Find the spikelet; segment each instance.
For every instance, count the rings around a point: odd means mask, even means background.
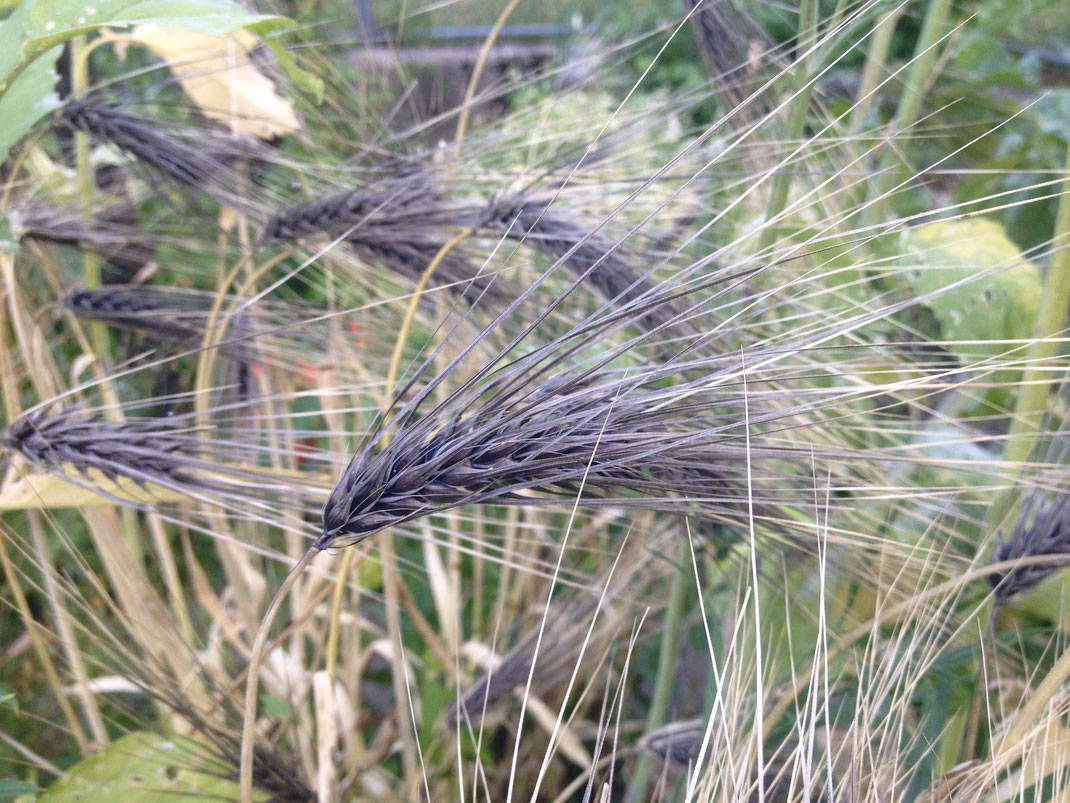
[[[1014,596],[1032,589],[1059,568],[1070,563],[1070,495],[1064,491],[1052,499],[1042,497],[1039,492],[1033,490],[1008,539],[998,538],[990,563],[1042,556],[1063,556],[1063,560],[1030,565],[1023,565],[1002,573],[989,575],[989,581],[995,591],[997,600],[1001,605]]]
[[[57,113],[57,121],[68,128],[81,131],[126,153],[171,179],[196,190],[228,206],[245,208],[249,206],[233,191],[233,182],[226,178],[235,175],[234,163],[248,145],[231,142],[221,135],[199,132],[200,141],[196,145],[173,134],[162,131],[158,121],[133,115],[97,94],[67,102]]]

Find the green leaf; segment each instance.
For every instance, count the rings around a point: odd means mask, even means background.
[[[0,684],[0,707],[5,707],[10,708],[15,711],[19,711],[19,705],[17,697],[14,691],[6,686]],[[0,215],[0,241],[3,236],[2,227],[4,220],[2,215]],[[0,247],[2,247],[2,242],[0,242]]]
[[[173,803],[197,799],[237,800],[239,793],[239,783],[228,776],[236,769],[214,755],[209,745],[188,737],[175,736],[170,738],[147,732],[132,732],[107,747],[99,753],[84,759],[68,770],[68,776],[58,781],[38,798],[39,803],[94,803],[110,803],[121,800],[136,800],[142,803]],[[258,801],[268,800],[269,795],[260,791],[253,796]]]
[[[277,36],[267,36],[260,30],[260,26],[254,25],[249,28],[263,37],[264,42],[270,47],[282,69],[294,83],[312,94],[317,104],[322,102],[325,86],[321,78],[301,68],[297,64],[295,55]]]
[[[970,363],[984,355],[998,356],[1016,348],[1013,344],[976,342],[1024,339],[1032,336],[1041,294],[1040,274],[1037,266],[1025,259],[999,223],[983,218],[934,223],[903,234],[901,263],[909,262],[905,275],[916,296],[938,294],[924,302],[939,322],[943,339],[953,341],[947,348]],[[1021,372],[1006,370],[987,375],[983,381],[991,383],[1014,383]],[[1010,389],[992,388],[986,395],[989,401],[998,405],[1010,404]],[[956,283],[1000,266],[1013,266],[985,278],[954,287]]]
[[[62,104],[54,89],[57,79],[55,64],[63,48],[55,47],[32,62],[0,97],[0,120],[4,121],[0,129],[0,163],[5,161],[10,150],[32,127],[39,120]]]
[[[1070,89],[1063,87],[1058,87],[1046,91],[1028,110],[1028,114],[1034,119],[1039,129],[1045,134],[1057,137],[1064,142],[1070,141]]]
[[[22,48],[25,41],[29,36],[30,26],[30,14],[32,2],[25,0],[0,24],[0,91],[3,91],[11,73],[23,58]]]
[[[260,697],[260,709],[263,715],[275,719],[286,719],[293,716],[293,709],[289,701],[283,698],[269,694],[262,694]]]
[[[230,0],[101,0],[97,2],[81,0],[24,0],[31,7],[29,34],[23,49],[31,56],[79,35],[88,33],[102,27],[123,27],[146,23],[179,28],[209,34],[226,34],[242,28],[257,25],[260,33],[292,22],[281,16],[252,14],[239,4]]]
[[[0,778],[0,803],[13,800],[21,795],[30,795],[38,792],[38,787],[34,784],[14,779]]]
[[[0,138],[0,163],[4,160],[9,150],[35,122],[59,104],[53,90],[56,79],[54,65],[59,53],[58,46],[72,38],[105,27],[124,27],[147,22],[209,34],[226,34],[242,28],[251,28],[261,35],[293,22],[282,16],[253,14],[231,0],[56,0],[24,0],[0,25],[0,120],[4,121]],[[289,67],[297,71],[296,64],[291,60]],[[306,83],[313,80],[308,76],[303,79]]]

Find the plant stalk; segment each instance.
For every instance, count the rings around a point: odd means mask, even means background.
[[[799,71],[796,83],[797,95],[792,102],[786,134],[786,141],[790,147],[803,138],[814,85],[810,73],[811,58],[798,63],[796,67]],[[772,245],[777,234],[777,226],[772,223],[785,210],[792,181],[791,170],[785,169],[777,172],[774,178],[766,214],[766,225],[763,229],[759,244],[759,251],[763,251]],[[800,45],[805,36],[816,35],[818,11],[818,0],[802,0],[800,7],[797,35]]]
[[[1035,438],[1041,427],[1052,387],[1056,379],[1052,371],[1051,362],[1059,354],[1060,344],[1055,337],[1065,330],[1070,304],[1070,178],[1062,183],[1062,192],[1057,212],[1052,242],[1060,245],[1053,255],[1049,272],[1045,280],[1034,331],[1034,342],[1028,347],[1021,385],[1003,454],[1004,462],[1013,466],[1027,460],[1033,449]],[[994,502],[988,521],[990,531],[994,531],[1008,512],[1016,494],[1009,488]],[[1070,170],[1070,146],[1067,147],[1066,164]]]
[[[917,121],[926,88],[929,84],[939,55],[936,46],[948,24],[953,0],[933,0],[927,9],[923,25],[915,48],[913,61],[900,97],[896,114],[891,125],[891,137],[893,138],[909,129]],[[894,148],[890,139],[882,154],[874,181],[874,197],[880,197],[892,190],[898,179],[898,170],[894,169],[899,159],[898,149]],[[873,223],[884,214],[884,203],[875,203],[868,211],[868,222]]]
[[[683,568],[691,558],[689,540],[682,539],[678,560],[678,567],[674,573],[670,588],[669,602],[661,638],[655,687],[645,726],[645,732],[649,733],[665,724],[676,676],[678,647],[683,617],[685,593],[690,576]],[[638,803],[647,799],[647,789],[654,766],[653,757],[645,753],[638,759],[635,771],[630,781],[625,799],[626,803]]]

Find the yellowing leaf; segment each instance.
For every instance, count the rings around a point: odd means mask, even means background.
[[[154,485],[143,488],[127,478],[112,480],[95,471],[90,471],[93,488],[99,488],[100,494],[92,489],[51,474],[28,474],[7,485],[0,494],[0,511],[114,505],[116,499],[120,499],[151,504],[156,503],[184,501],[187,497],[172,490]]]
[[[235,132],[266,139],[298,130],[299,122],[290,103],[277,95],[272,81],[255,67],[249,55],[258,40],[245,29],[221,36],[158,25],[139,25],[125,36],[147,47],[169,66],[187,94],[207,117],[221,122]]]

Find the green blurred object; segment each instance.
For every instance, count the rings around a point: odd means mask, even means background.
[[[178,736],[167,737],[143,731],[136,731],[126,735],[97,754],[84,759],[68,770],[68,777],[58,781],[37,799],[42,803],[69,803],[75,801],[97,801],[136,800],[142,803],[159,803],[212,798],[230,801],[238,798],[238,782],[228,777],[236,768],[228,766],[214,756],[211,746],[191,738]],[[254,793],[254,800],[265,801],[271,797],[266,792]]]

